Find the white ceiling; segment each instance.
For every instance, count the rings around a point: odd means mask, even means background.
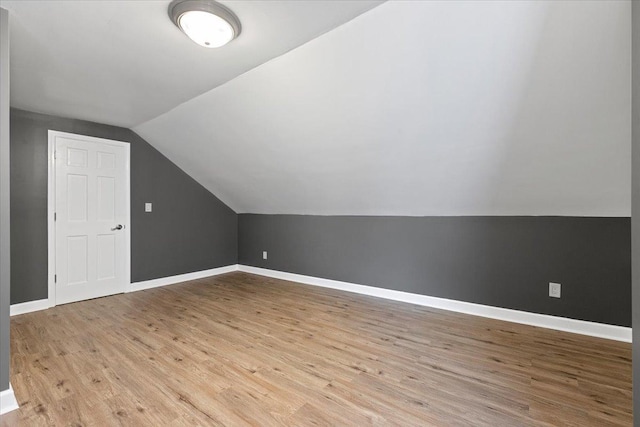
[[[555,215],[630,216],[631,90],[630,84],[631,2],[553,2],[435,1],[431,2],[389,2],[308,43],[133,129],[238,212],[316,214],[420,215]],[[140,53],[128,53],[137,64]]]
[[[347,0],[263,1],[221,1],[236,13],[244,26],[240,37],[225,47],[218,49],[205,49],[192,42],[173,25],[166,12],[170,0],[160,1],[53,1],[15,1],[1,0],[0,5],[10,11],[11,43],[11,105],[18,108],[128,127],[144,122],[338,26],[380,3],[380,1]]]

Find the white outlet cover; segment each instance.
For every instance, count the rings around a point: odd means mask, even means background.
[[[146,204],[145,202],[145,212],[152,212],[152,203],[147,202]]]
[[[263,251],[263,259],[265,259],[265,261],[268,257],[267,251]]]
[[[557,298],[561,298],[561,285],[560,283],[556,283],[550,282],[549,285],[549,296],[552,297]]]

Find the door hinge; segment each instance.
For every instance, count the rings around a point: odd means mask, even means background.
[[[57,151],[54,151],[53,156],[54,160],[57,159]]]
[[[57,283],[57,274],[55,274],[54,277],[54,283]]]
[[[57,221],[57,214],[58,213],[54,212],[54,221]]]

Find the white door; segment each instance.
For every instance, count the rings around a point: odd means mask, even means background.
[[[61,304],[124,292],[130,280],[129,237],[129,144],[120,142],[50,131],[50,136],[53,140],[55,168],[55,286],[55,304]]]

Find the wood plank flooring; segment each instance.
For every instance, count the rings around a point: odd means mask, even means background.
[[[503,322],[287,282],[238,272],[161,288],[59,306],[48,310],[11,318],[11,381],[21,408],[2,417],[1,426],[108,426],[112,425],[163,426],[225,425],[230,426],[348,426],[352,425],[433,426],[583,426],[631,425],[631,345],[627,344]]]

